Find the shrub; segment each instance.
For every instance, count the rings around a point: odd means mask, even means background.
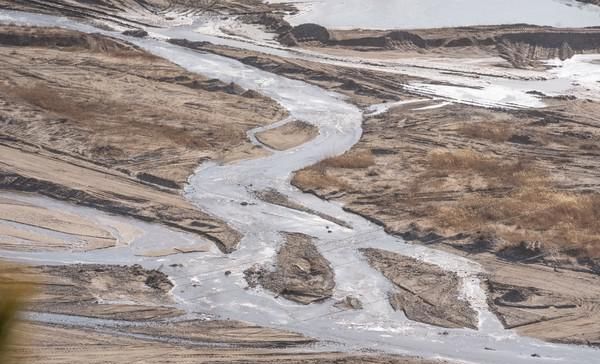
[[[351,151],[336,157],[332,157],[324,160],[319,163],[321,168],[328,168],[326,167],[349,169],[358,169],[367,168],[375,164],[375,160],[373,154],[369,151]]]
[[[38,83],[28,87],[16,86],[9,89],[9,93],[25,101],[30,104],[45,110],[76,119],[87,118],[87,111],[76,103],[60,94],[59,92],[50,88],[44,84]]]
[[[514,133],[514,129],[508,125],[503,123],[491,122],[480,122],[476,123],[462,124],[457,130],[459,134],[476,139],[484,139],[499,143],[508,141]]]
[[[328,174],[327,171],[314,167],[310,167],[296,172],[291,183],[305,190],[310,190],[337,189],[341,189],[349,187],[344,182],[337,178]]]

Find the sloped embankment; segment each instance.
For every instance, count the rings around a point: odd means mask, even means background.
[[[538,67],[540,60],[556,58],[567,59],[576,54],[597,53],[600,49],[600,30],[593,28],[565,28],[539,27],[524,25],[486,26],[416,30],[393,30],[389,31],[369,30],[329,30],[315,24],[304,24],[294,28],[279,39],[287,45],[323,46],[358,50],[362,51],[397,50],[417,51],[421,53],[433,52],[437,54],[441,52],[463,56],[470,54],[476,55],[484,52],[504,58],[515,67]]]

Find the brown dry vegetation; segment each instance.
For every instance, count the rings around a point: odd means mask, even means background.
[[[291,183],[300,187],[301,185],[303,189],[309,190],[326,189],[333,188],[342,189],[348,186],[344,182],[337,178],[328,174],[326,170],[322,168],[309,168],[296,172]]]
[[[21,85],[10,86],[0,85],[1,92],[16,98],[40,109],[65,117],[80,121],[92,119],[95,114],[100,114],[110,112],[124,112],[126,108],[111,99],[95,100],[79,100],[72,98],[67,94],[58,89],[54,89],[43,83],[39,82],[32,85],[25,86]],[[114,108],[121,106],[118,110]]]
[[[595,345],[600,337],[597,288],[600,270],[600,229],[596,226],[600,216],[600,174],[598,149],[597,102],[573,101],[560,104],[560,112],[544,111],[509,112],[457,105],[437,109],[416,111],[409,106],[398,107],[383,115],[366,119],[362,139],[352,150],[373,152],[376,164],[363,169],[326,168],[327,176],[349,186],[340,190],[326,186],[310,190],[319,196],[343,202],[345,209],[362,215],[409,242],[419,243],[468,257],[482,265],[489,280],[491,307],[506,328],[514,328],[522,334],[555,342]],[[514,297],[516,291],[519,302],[504,297]],[[496,130],[494,124],[503,125]]]
[[[514,133],[514,128],[506,124],[495,122],[482,122],[478,123],[464,123],[460,125],[457,132],[469,138],[484,139],[499,143],[502,142],[507,142]]]
[[[0,78],[0,117],[7,121],[0,125],[1,133],[35,144],[60,150],[77,158],[92,160],[130,173],[147,172],[182,185],[196,166],[203,160],[220,156],[238,148],[250,148],[245,132],[250,128],[280,119],[285,113],[277,104],[261,96],[245,97],[242,89],[193,74],[124,42],[107,37],[54,28],[3,26],[0,30],[0,44],[4,45],[0,58],[5,64],[5,71]]]
[[[505,161],[469,150],[440,151],[436,150],[427,155],[427,171],[414,179],[417,184],[426,184],[428,177],[443,174],[448,175],[455,174],[467,176],[477,174],[485,180],[490,188],[506,187],[508,192],[495,197],[485,193],[479,193],[457,201],[452,204],[435,209],[435,219],[438,225],[455,232],[474,231],[490,232],[503,239],[508,246],[529,242],[538,242],[540,249],[548,253],[558,250],[573,254],[596,258],[600,257],[600,227],[597,223],[600,218],[600,194],[586,194],[560,191],[555,188],[550,177],[531,163]]]
[[[1,184],[4,189],[33,192],[108,211],[160,222],[206,236],[227,252],[235,248],[240,236],[221,221],[210,217],[198,210],[177,193],[200,163],[223,156],[230,160],[255,157],[256,151],[245,135],[247,130],[279,120],[287,113],[275,102],[259,94],[248,95],[242,88],[191,73],[163,59],[157,58],[125,42],[96,34],[87,34],[63,29],[10,26],[0,26],[0,60],[3,70],[0,74],[0,126],[2,157]]]
[[[295,186],[325,198],[342,200],[347,208],[381,223],[391,232],[401,234],[410,232],[416,227],[421,232],[436,231],[441,234],[440,228],[448,226],[434,221],[441,208],[455,208],[472,200],[493,199],[484,203],[494,203],[539,195],[538,207],[552,206],[551,212],[564,209],[563,200],[573,201],[567,215],[554,217],[553,238],[557,229],[570,235],[569,228],[585,229],[587,238],[592,230],[586,222],[574,223],[580,211],[590,208],[590,192],[600,193],[597,182],[598,138],[596,117],[598,105],[590,100],[548,100],[549,108],[542,110],[512,111],[490,110],[462,105],[453,105],[438,109],[414,111],[411,105],[397,107],[385,114],[367,119],[361,141],[348,154],[374,154],[374,162],[359,163],[353,168],[354,161],[346,155],[321,162],[297,172],[292,182]],[[342,93],[349,93],[350,100],[358,104],[373,104],[376,97],[385,99],[394,88],[385,81],[404,82],[386,74],[369,73],[369,79],[353,78],[352,86],[345,90],[310,77],[317,70],[339,76],[342,69],[325,69],[318,65],[295,62],[248,51],[241,52],[217,47],[199,46],[204,50],[233,57],[257,67],[293,78],[299,78]],[[510,213],[511,220],[506,222],[514,231],[522,232],[523,241],[536,241],[539,231],[549,227],[540,223],[537,228],[532,217],[529,230],[523,227],[515,214],[526,213],[530,206],[521,206]],[[577,254],[594,254],[594,247],[571,234],[570,239],[544,244],[548,248],[555,245],[583,247]],[[349,50],[335,47],[319,50],[344,55],[352,54]],[[422,31],[423,36],[437,36],[440,30]],[[448,173],[452,168],[459,169],[462,173]],[[357,94],[371,96],[368,102]],[[500,29],[477,30],[494,33]],[[392,53],[394,57],[402,57],[403,52]],[[512,235],[511,240],[517,241],[522,238]],[[482,222],[470,224],[481,228]],[[361,37],[372,35],[361,31]],[[535,184],[540,184],[535,191],[531,192]],[[408,95],[394,95],[401,98]]]
[[[326,159],[320,162],[320,166],[324,168],[332,167],[335,168],[356,169],[365,168],[372,166],[375,162],[373,154],[369,151],[351,151],[345,153],[342,155]]]
[[[294,185],[298,185],[310,190],[327,189],[345,189],[350,186],[343,181],[331,175],[328,170],[332,168],[349,169],[362,169],[367,168],[375,164],[375,159],[371,151],[350,151],[338,156],[328,158],[308,168],[302,170],[295,173],[292,182]]]
[[[447,236],[489,236],[494,242],[494,251],[500,254],[508,248],[526,246],[531,256],[542,256],[546,261],[576,258],[578,262],[600,258],[600,231],[597,227],[600,192],[594,188],[595,169],[591,165],[595,150],[594,131],[583,123],[566,124],[561,114],[523,113],[518,115],[502,112],[493,112],[456,105],[445,109],[411,113],[409,106],[399,108],[382,117],[367,119],[365,134],[358,147],[344,156],[323,162],[297,173],[293,182],[302,189],[305,182],[312,191],[326,198],[344,198],[348,209],[373,218],[386,225],[389,231],[401,234],[409,233],[421,238],[429,234]],[[350,154],[373,156],[373,162],[357,163],[362,169],[347,169]],[[593,113],[595,104],[580,102],[571,105],[582,118]],[[402,124],[395,123],[404,119]]]
[[[482,154],[472,150],[467,149],[455,150],[447,150],[437,149],[430,152],[427,156],[426,160],[427,172],[424,176],[435,175],[448,175],[454,173],[476,173],[487,178],[510,185],[517,185],[521,183],[521,179],[526,178],[530,174],[540,173],[535,171],[531,165],[523,161],[507,161],[494,157]]]

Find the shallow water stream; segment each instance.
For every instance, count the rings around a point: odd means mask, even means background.
[[[514,332],[503,330],[497,319],[488,310],[479,278],[480,267],[467,259],[433,249],[410,244],[386,234],[383,229],[358,216],[345,212],[340,205],[324,201],[295,189],[288,183],[292,172],[331,156],[343,153],[358,141],[361,135],[362,112],[338,95],[317,87],[255,69],[228,58],[192,51],[159,40],[126,38],[132,42],[191,71],[228,82],[233,81],[245,88],[255,90],[276,100],[288,110],[292,118],[316,125],[321,133],[317,138],[299,147],[262,158],[228,165],[204,164],[190,178],[184,195],[201,209],[226,221],[244,235],[238,250],[227,256],[213,249],[209,252],[170,256],[159,259],[137,257],[130,250],[145,242],[141,238],[129,247],[77,254],[1,253],[5,256],[66,264],[74,262],[117,263],[135,262],[150,268],[162,266],[176,284],[173,293],[180,307],[191,313],[198,312],[296,331],[330,343],[332,349],[348,351],[368,349],[394,353],[450,358],[476,363],[595,363],[600,352],[592,348],[550,344],[518,336]],[[356,249],[367,247],[379,248],[418,258],[457,273],[463,280],[462,293],[480,313],[480,330],[447,330],[407,320],[402,313],[394,312],[387,301],[387,293],[393,287],[381,274],[371,268]],[[302,306],[259,290],[247,290],[242,271],[255,264],[272,261],[281,242],[280,231],[299,232],[317,237],[319,250],[335,269],[336,282],[335,297],[321,304]],[[333,216],[350,224],[352,229],[338,226],[313,215],[265,203],[255,197],[254,192],[272,188],[311,209]],[[88,32],[100,30],[68,20],[41,15],[1,12],[0,20],[43,25],[58,25]],[[364,304],[364,311],[343,311],[334,307],[333,302],[348,295],[358,297]],[[26,197],[44,205],[58,204],[40,197]],[[88,214],[94,210],[75,207],[69,207]],[[169,234],[168,230],[161,227],[160,234]],[[173,264],[183,264],[182,268],[169,266]],[[120,34],[101,31],[122,38]],[[542,358],[531,357],[535,353]]]

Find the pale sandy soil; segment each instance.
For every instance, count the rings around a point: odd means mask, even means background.
[[[96,265],[44,266],[19,266],[0,262],[0,290],[15,285],[33,285],[33,293],[23,305],[29,311],[121,320],[148,321],[180,316],[184,312],[174,307],[175,303],[169,293],[173,286],[165,274],[155,271],[145,270],[138,266],[127,267],[123,266]]]
[[[366,120],[363,137],[342,162],[330,161],[297,173],[295,185],[308,192],[346,204],[346,208],[385,226],[388,231],[418,243],[425,243],[465,255],[482,264],[487,273],[490,303],[507,327],[516,328],[519,332],[551,341],[598,345],[600,336],[598,313],[598,262],[576,251],[542,250],[539,239],[545,233],[518,219],[491,224],[492,235],[483,224],[467,227],[447,222],[463,201],[510,197],[514,184],[485,170],[456,173],[450,168],[431,169],[430,152],[467,149],[505,161],[535,162],[519,172],[550,171],[552,190],[579,195],[598,192],[597,103],[584,100],[546,100],[551,107],[541,111],[501,111],[461,105],[442,105],[438,108],[415,110],[424,106],[440,106],[432,101],[397,108]],[[197,162],[210,158],[225,161],[255,154],[245,139],[245,130],[281,119],[285,114],[274,104],[238,89],[192,76],[167,63],[129,49],[106,41],[100,52],[84,40],[83,52],[43,47],[4,47],[8,71],[2,80],[4,120],[25,119],[28,123],[5,122],[2,167],[4,187],[23,190],[30,189],[55,197],[68,196],[70,201],[166,223],[209,236],[224,250],[234,249],[238,236],[220,222],[197,212],[175,193]],[[275,362],[286,359],[292,362],[413,362],[409,359],[360,358],[348,359],[335,354],[286,354],[260,349],[228,351],[143,342],[76,329],[26,324],[23,328],[36,344],[17,347],[16,356],[49,363],[70,361],[97,362],[117,361],[166,362],[206,361]],[[415,78],[298,61],[198,43],[193,47],[229,56],[256,67],[306,81],[342,93],[358,106],[414,98],[399,86]],[[527,43],[506,43],[500,52],[493,46],[466,45],[435,51],[439,55],[466,52],[477,56],[490,55],[504,66],[539,67],[538,61],[570,51],[550,45],[535,46]],[[407,50],[417,57],[420,51],[402,41],[374,47],[368,43],[337,45],[334,54],[359,56],[364,50],[388,60]],[[15,92],[35,80],[59,95],[65,107],[51,111],[27,101],[28,92]],[[408,299],[396,297],[392,304],[421,321]],[[455,42],[472,42],[473,28],[449,34]],[[404,278],[386,267],[378,267],[395,284]],[[422,31],[423,38],[447,37],[448,31]],[[232,120],[231,128],[220,135],[213,127],[222,125],[222,119]],[[420,277],[435,277],[438,272],[424,269]],[[60,184],[59,193],[48,187],[49,180]],[[507,237],[516,235],[526,243],[520,246]],[[208,331],[191,335],[202,340],[212,334]],[[117,119],[107,120],[104,114],[117,110]],[[99,316],[96,305],[83,314]],[[248,326],[242,329],[232,336],[247,336]],[[107,293],[105,289],[84,293],[93,296]],[[127,312],[119,304],[109,314]],[[283,137],[270,135],[273,146]],[[444,287],[453,292],[452,277]],[[134,291],[145,291],[138,280]],[[130,118],[146,120],[141,124],[132,123]],[[277,341],[269,331],[267,343]],[[117,88],[114,99],[106,90]],[[131,92],[141,89],[153,91],[139,94]],[[305,47],[322,47],[309,41]],[[502,256],[507,247],[516,248]],[[85,351],[82,344],[95,347]],[[166,305],[162,298],[154,304]],[[491,35],[504,31],[491,29]],[[119,54],[127,52],[126,62]],[[54,242],[41,242],[48,248]],[[420,281],[408,282],[420,287]]]
[[[117,329],[123,333],[141,334],[156,337],[168,337],[173,339],[188,340],[201,343],[218,343],[229,344],[244,347],[278,347],[299,346],[316,343],[316,340],[296,333],[263,327],[243,322],[224,320],[185,320],[174,322],[166,322],[143,326],[135,325],[125,325]]]
[[[318,135],[318,130],[312,125],[299,121],[292,121],[279,127],[267,130],[256,134],[257,140],[269,147],[276,150],[287,150],[303,144],[311,140]]]
[[[207,237],[225,251],[235,249],[239,236],[223,223],[197,210],[179,194],[179,190],[198,165],[204,160],[229,161],[261,155],[261,151],[246,139],[246,130],[281,120],[286,114],[277,104],[255,93],[246,93],[236,85],[229,85],[192,74],[164,60],[152,56],[122,42],[95,35],[88,35],[66,30],[3,26],[0,31],[4,45],[0,50],[0,58],[5,66],[0,81],[0,124],[2,156],[0,167],[1,184],[4,189],[35,192],[71,202],[153,221],[157,221]],[[56,246],[56,242],[48,241],[43,243]],[[11,236],[25,233],[15,233],[12,225]]]
[[[164,343],[106,334],[89,330],[31,323],[24,323],[17,329],[20,334],[27,337],[27,341],[14,345],[14,359],[35,363],[42,361],[49,364],[68,363],[92,363],[96,364],[113,363],[224,363],[279,363],[283,362],[295,364],[357,364],[361,363],[384,364],[440,364],[445,362],[398,357],[387,357],[378,355],[327,353],[308,353],[278,350],[274,348],[232,348],[196,347],[189,345]]]
[[[76,160],[72,163],[55,158],[51,155],[1,145],[2,155],[2,185],[4,189],[38,193],[69,202],[97,208],[112,213],[122,214],[153,221],[157,221],[204,236],[215,242],[224,250],[233,249],[237,243],[237,233],[218,221],[199,211],[179,194],[156,188],[139,182],[121,173],[82,161]],[[37,221],[30,221],[29,224],[35,225]],[[57,175],[55,171],[63,172]]]
[[[475,259],[485,265],[489,273],[488,288],[490,292],[489,302],[493,310],[496,310],[506,327],[515,328],[520,334],[536,337],[555,342],[562,342],[600,346],[600,340],[600,276],[568,270],[559,270],[535,264],[515,264],[497,259],[489,254],[483,256]]]
[[[88,219],[69,213],[47,209],[43,207],[7,198],[0,198],[0,248],[8,250],[35,251],[56,250],[86,251],[116,246],[117,242],[115,237],[108,230],[98,226]],[[35,224],[36,229],[27,229]],[[53,236],[52,233],[60,233]]]

